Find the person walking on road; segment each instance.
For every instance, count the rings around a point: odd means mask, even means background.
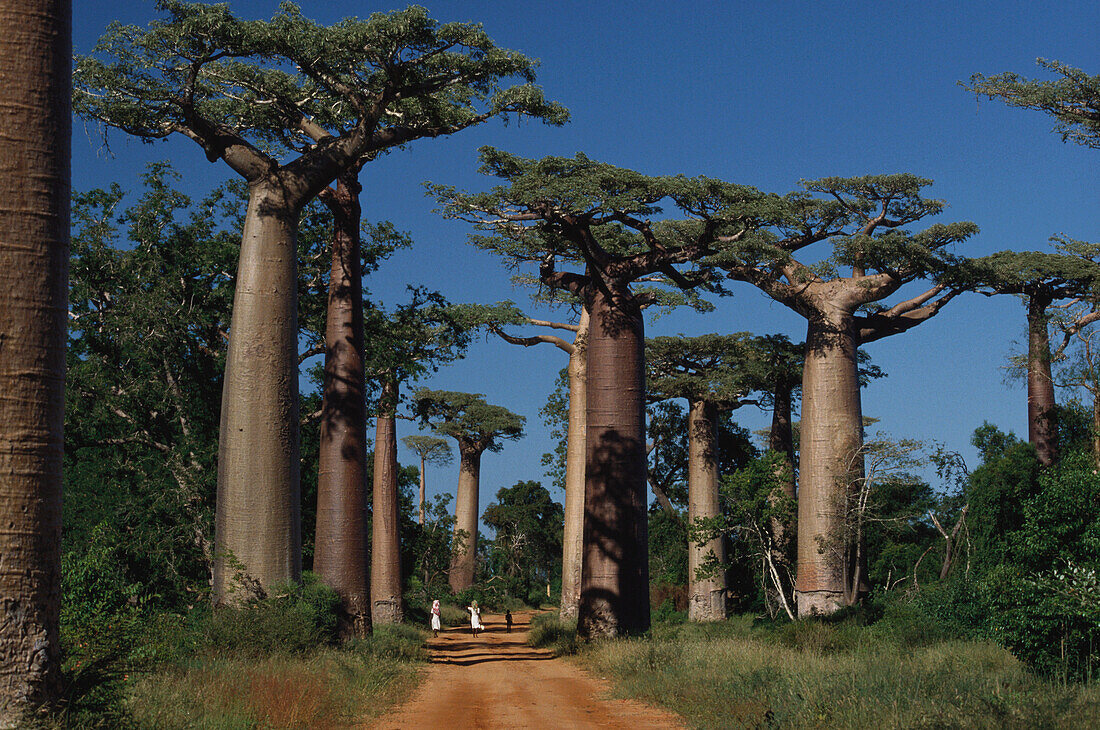
[[[441,628],[441,610],[440,601],[436,598],[432,604],[430,617],[431,623],[431,628],[436,638]]]
[[[508,634],[512,629],[513,619],[512,615],[509,610],[506,609],[505,618],[506,625]]]
[[[470,613],[471,627],[471,631],[474,636],[478,636],[482,628],[482,625],[480,617],[480,609],[476,600],[473,600],[466,610]]]

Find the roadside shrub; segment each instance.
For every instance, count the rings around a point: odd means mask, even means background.
[[[1070,565],[1028,577],[1012,570],[1003,570],[991,576],[993,604],[990,620],[992,635],[1016,655],[1040,673],[1067,681],[1087,680],[1096,677],[1100,668],[1100,578],[1095,568]]]
[[[575,621],[564,621],[555,613],[544,613],[533,616],[527,640],[528,645],[537,648],[548,648],[556,655],[569,655],[577,653],[578,647]]]
[[[340,601],[339,596],[311,573],[305,573],[301,585],[293,583],[273,586],[268,597],[250,602],[238,607],[222,607],[215,610],[208,628],[208,640],[214,647],[231,651],[257,654],[300,653],[319,646],[336,644],[337,638],[337,612]]]
[[[367,655],[372,657],[408,661],[426,661],[428,656],[424,643],[426,632],[406,624],[376,626],[369,637],[349,642],[346,648],[350,651]]]

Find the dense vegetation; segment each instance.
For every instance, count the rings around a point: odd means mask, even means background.
[[[77,62],[77,112],[145,139],[183,133],[246,179],[192,201],[167,162],[151,165],[134,192],[117,186],[73,193],[65,403],[63,535],[3,575],[45,576],[6,605],[29,599],[40,616],[21,628],[42,633],[30,689],[11,690],[14,662],[3,663],[0,725],[59,683],[63,699],[43,723],[84,727],[276,726],[358,721],[402,697],[424,653],[419,629],[432,598],[445,599],[445,623],[461,623],[468,600],[497,609],[560,603],[560,616],[538,620],[529,639],[616,678],[620,691],[671,706],[700,727],[863,725],[1084,726],[1100,705],[1100,402],[1056,404],[1059,385],[1100,394],[1089,326],[1100,317],[1100,247],[1060,237],[1057,254],[1007,253],[966,261],[952,250],[977,232],[972,222],[925,223],[947,205],[923,195],[931,181],[909,174],[819,178],[783,195],[706,177],[651,176],[577,155],[534,159],[482,147],[482,170],[500,183],[487,193],[430,185],[445,215],[474,225],[471,241],[574,310],[576,322],[533,321],[511,305],[453,305],[440,294],[411,285],[408,305],[382,304],[361,282],[410,241],[391,224],[362,224],[354,176],[382,151],[512,114],[562,124],[568,114],[533,85],[535,61],[496,46],[476,24],[435,24],[420,7],[321,28],[286,3],[271,21],[242,22],[225,7],[162,0],[169,19],[142,29],[112,26],[96,57]],[[869,433],[859,389],[881,374],[862,347],[926,322],[965,290],[1028,297],[1029,440],[984,423],[972,435],[982,460],[972,470],[943,446]],[[519,480],[479,513],[481,456],[524,436],[525,418],[474,393],[404,388],[461,357],[479,327],[521,346],[550,341],[570,355],[569,368],[543,412],[562,443],[545,461],[567,494],[564,508],[538,480]],[[806,344],[751,333],[645,339],[647,310],[689,305],[706,312],[734,283],[750,284],[807,319]],[[1057,83],[974,76],[974,92],[1055,115],[1064,138],[1095,147],[1099,80],[1056,62]],[[425,501],[422,472],[396,462],[399,416],[458,442],[458,489]],[[734,418],[748,404],[772,410],[772,427],[755,440]],[[506,334],[503,325],[571,330],[574,339]],[[33,533],[39,542],[58,531],[51,496]],[[29,491],[5,496],[12,535]],[[881,303],[914,281],[925,291],[889,305]],[[821,242],[832,247],[815,261],[805,251]],[[421,439],[425,460],[442,441]],[[22,655],[5,633],[4,656]],[[43,478],[60,479],[43,459]]]

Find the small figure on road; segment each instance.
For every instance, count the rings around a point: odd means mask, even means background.
[[[432,604],[431,611],[431,628],[434,632],[434,636],[437,637],[441,627],[441,609],[439,600],[435,599]]]
[[[470,613],[471,627],[471,631],[474,636],[478,636],[482,628],[480,617],[480,609],[476,600],[473,600],[466,610]]]
[[[510,633],[512,628],[513,620],[512,613],[511,615],[510,610],[506,610],[505,616],[506,628],[508,633]]]

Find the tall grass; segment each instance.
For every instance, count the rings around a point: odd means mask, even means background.
[[[939,640],[926,642],[853,623],[800,622],[781,629],[753,628],[751,618],[740,617],[718,624],[659,628],[651,638],[596,643],[582,650],[581,659],[592,670],[613,680],[618,693],[663,705],[681,714],[693,727],[704,728],[1076,728],[1096,728],[1100,712],[1100,685],[1059,685],[1034,676],[1007,651],[987,641]]]
[[[136,679],[127,705],[136,728],[232,730],[248,728],[344,728],[378,715],[407,695],[415,685],[417,665],[409,660],[425,657],[422,634],[407,627],[378,627],[371,638],[354,642],[346,649],[323,648],[312,652],[258,657],[253,653],[233,653],[204,657]]]
[[[532,619],[527,641],[528,645],[538,648],[548,648],[557,656],[576,654],[578,648],[578,643],[576,631],[576,621],[563,621],[556,612],[536,614]]]

